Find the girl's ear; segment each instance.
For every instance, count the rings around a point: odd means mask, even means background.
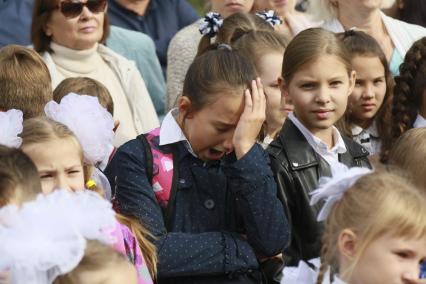
[[[279,89],[280,87],[282,97],[288,97],[288,88],[286,84],[284,79],[280,76],[278,79]]]
[[[182,119],[185,118],[189,118],[189,119],[193,117],[192,107],[192,103],[190,99],[186,96],[181,96],[178,98],[177,105],[179,111],[179,115]]]
[[[348,97],[353,91],[355,86],[356,78],[356,71],[354,70],[352,70],[349,77],[349,84]]]
[[[357,244],[357,237],[355,233],[352,230],[348,229],[344,229],[339,235],[337,240],[338,244],[338,249],[341,256],[350,259],[354,258],[356,254]]]

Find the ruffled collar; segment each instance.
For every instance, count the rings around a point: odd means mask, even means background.
[[[97,42],[92,48],[84,50],[79,50],[71,49],[61,45],[51,42],[50,46],[53,51],[52,55],[51,53],[52,58],[56,65],[70,72],[83,74],[92,72],[96,70],[99,66],[99,64],[102,59],[97,51],[98,47]]]
[[[372,121],[374,122],[367,128],[365,128],[365,129],[357,125],[354,125],[352,128],[352,135],[357,136],[364,132],[368,133],[371,136],[377,138],[379,138],[379,134],[378,132],[377,125],[376,121]]]

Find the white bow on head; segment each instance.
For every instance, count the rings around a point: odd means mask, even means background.
[[[80,95],[71,93],[62,98],[59,104],[54,101],[48,102],[45,107],[45,113],[48,118],[66,125],[76,136],[83,148],[85,160],[89,163],[96,166],[100,162],[109,157],[114,135],[114,121],[111,115],[99,102],[97,97],[85,95]]]
[[[85,190],[74,193],[66,190],[57,190],[47,195],[39,194],[36,200],[24,203],[21,208],[11,205],[0,209],[0,272],[9,269],[12,275],[12,283],[50,284],[59,275],[67,273],[76,267],[83,257],[87,240],[95,240],[110,245],[115,241],[111,233],[116,225],[115,213],[110,203],[94,192]]]
[[[22,133],[23,127],[23,114],[21,110],[12,109],[6,112],[0,112],[0,145],[4,145],[9,147],[18,148],[22,145],[22,139],[18,135]]]
[[[341,199],[346,191],[355,184],[356,181],[363,176],[368,174],[372,172],[372,170],[365,168],[355,167],[349,168],[341,163],[336,163],[331,166],[332,177],[321,177],[319,181],[319,187],[311,193],[312,197],[311,200],[310,205],[313,205],[320,201],[320,200],[325,199],[325,203],[322,208],[317,217],[317,221],[324,221],[329,214],[334,204]]]

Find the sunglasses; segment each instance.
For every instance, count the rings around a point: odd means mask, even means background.
[[[85,3],[80,2],[80,1],[71,0],[67,0],[59,3],[57,7],[66,18],[73,18],[77,17],[82,13],[83,9],[84,5],[85,6],[93,13],[99,13],[104,12],[106,7],[107,1],[105,0],[89,0]]]

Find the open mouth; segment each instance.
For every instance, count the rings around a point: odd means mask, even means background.
[[[214,160],[218,160],[222,158],[225,154],[225,152],[224,151],[220,151],[216,149],[212,148],[211,149],[210,147],[209,152],[210,159]]]

